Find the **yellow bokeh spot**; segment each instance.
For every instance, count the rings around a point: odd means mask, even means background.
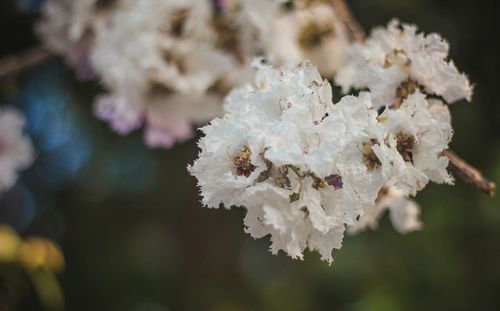
[[[21,238],[18,235],[14,230],[9,227],[4,225],[0,225],[0,263],[9,263],[17,261],[17,256],[19,248],[22,242]]]
[[[18,257],[19,262],[28,270],[35,270],[40,268],[45,270],[58,272],[63,270],[65,265],[63,256],[60,248],[54,242],[41,238],[33,237],[25,240],[20,247]]]

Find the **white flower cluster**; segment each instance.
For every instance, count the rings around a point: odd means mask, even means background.
[[[258,69],[255,86],[248,86],[235,90],[226,98],[224,117],[216,119],[202,129],[205,135],[198,144],[201,150],[198,160],[188,170],[198,179],[204,205],[215,208],[222,204],[227,207],[244,206],[247,210],[245,225],[249,233],[256,238],[271,235],[273,254],[282,249],[293,258],[301,258],[305,248],[319,251],[323,259],[332,262],[331,249],[340,248],[345,228],[355,231],[374,224],[365,214],[372,213],[374,220],[387,206],[391,210],[396,228],[403,232],[418,228],[418,210],[413,204],[406,204],[405,198],[416,193],[430,181],[440,183],[453,181],[446,170],[448,159],[440,154],[447,146],[452,134],[448,109],[439,101],[428,102],[423,94],[417,93],[408,96],[397,109],[386,109],[381,115],[373,108],[370,93],[361,93],[358,97],[346,96],[337,104],[332,104],[332,92],[330,84],[322,78],[315,67],[307,63],[294,67],[275,68],[257,63]]]
[[[17,179],[20,170],[25,169],[31,165],[34,159],[34,151],[30,141],[27,137],[23,135],[24,119],[18,112],[10,109],[0,109],[0,193],[8,189],[14,185]]]
[[[387,28],[376,28],[365,42],[353,44],[350,49],[348,59],[345,66],[339,71],[336,77],[336,83],[342,87],[344,94],[352,88],[361,89],[367,88],[371,91],[375,108],[393,104],[399,104],[400,99],[418,90],[429,95],[436,95],[442,97],[446,102],[451,103],[464,98],[470,100],[472,93],[472,88],[467,77],[463,74],[459,73],[453,62],[448,60],[449,44],[438,35],[434,33],[427,35],[417,32],[416,26],[401,23],[396,19],[389,23]]]
[[[44,12],[44,18],[39,30],[46,44],[51,50],[64,56],[82,77],[96,75],[102,81],[109,93],[98,98],[95,104],[95,111],[98,117],[108,122],[115,131],[124,135],[144,125],[146,143],[152,147],[170,147],[177,140],[183,140],[192,136],[192,125],[206,122],[221,113],[222,99],[230,89],[251,81],[254,73],[248,61],[258,55],[264,55],[272,64],[298,63],[308,59],[321,68],[321,73],[331,77],[342,64],[348,45],[346,30],[328,1],[297,0],[293,1],[263,0],[154,0],[147,1],[133,0],[47,0]]]

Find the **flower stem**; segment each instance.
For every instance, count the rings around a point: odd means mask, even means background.
[[[331,0],[332,5],[342,21],[344,23],[348,30],[352,39],[357,42],[362,42],[366,39],[366,35],[362,27],[352,13],[350,9],[344,0]]]

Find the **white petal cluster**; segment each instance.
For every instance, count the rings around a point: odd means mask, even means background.
[[[380,191],[389,188],[402,202],[422,188],[431,180],[439,183],[452,181],[446,170],[447,159],[439,154],[446,148],[452,134],[447,107],[437,100],[429,104],[424,95],[418,92],[409,96],[397,109],[387,109],[380,115],[372,106],[370,93],[361,93],[359,97],[345,96],[337,105],[332,103],[331,85],[323,79],[315,67],[307,63],[298,66],[278,68],[257,63],[258,70],[255,83],[233,91],[225,100],[224,117],[215,119],[201,130],[205,135],[199,142],[200,156],[188,170],[198,179],[203,204],[216,209],[221,204],[228,208],[232,206],[244,206],[247,210],[245,221],[246,231],[256,239],[270,234],[273,254],[282,250],[294,258],[302,258],[304,249],[317,250],[325,260],[332,262],[331,250],[340,248],[345,228],[363,229],[377,220],[382,209],[394,205],[392,218],[397,229],[403,232],[418,228],[418,210],[411,204],[396,203],[387,199],[380,204]]]
[[[266,0],[241,0],[233,1],[239,9],[237,21],[242,31],[242,44],[246,49],[251,51],[250,55],[263,55],[271,63],[276,65],[293,63],[298,64],[305,60],[309,60],[318,67],[321,74],[330,77],[340,68],[343,63],[349,44],[349,39],[344,25],[340,20],[333,7],[329,1],[316,1],[302,0],[288,1]]]
[[[0,109],[0,193],[8,189],[14,185],[18,177],[19,171],[25,169],[31,165],[34,159],[34,151],[30,140],[23,134],[24,126],[24,118],[16,111],[9,109]]]
[[[351,228],[349,232],[357,232],[370,228],[376,228],[379,220],[385,210],[389,210],[391,220],[395,229],[402,234],[420,229],[421,225],[419,218],[420,208],[409,196],[413,196],[430,181],[437,183],[453,183],[453,177],[447,172],[448,158],[442,155],[443,150],[447,149],[453,133],[450,114],[447,106],[438,100],[427,100],[424,94],[416,92],[403,101],[400,107],[395,107],[385,110],[378,118],[383,128],[384,144],[373,144],[372,150],[377,160],[375,164],[379,166],[382,174],[387,183],[380,191],[373,207],[366,208],[358,224]]]
[[[349,52],[347,63],[337,74],[336,81],[342,88],[344,93],[352,88],[361,89],[367,88],[371,91],[375,108],[391,105],[402,97],[412,93],[417,89],[424,93],[440,96],[449,103],[462,99],[470,100],[472,93],[472,88],[466,76],[458,71],[453,62],[448,60],[449,44],[436,33],[426,35],[418,33],[415,25],[401,24],[396,20],[392,20],[386,28],[376,28],[365,42],[353,44]]]

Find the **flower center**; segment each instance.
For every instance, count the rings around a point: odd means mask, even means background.
[[[318,190],[322,188],[326,188],[328,186],[332,186],[337,190],[342,189],[343,187],[343,181],[341,176],[337,174],[334,174],[327,176],[323,179],[319,178],[319,177],[312,173],[311,172],[311,176],[313,179],[312,187]]]
[[[405,161],[410,162],[412,162],[412,155],[413,149],[416,143],[416,140],[414,136],[409,134],[401,133],[401,132],[396,135],[397,145],[397,149]]]
[[[252,165],[250,157],[251,157],[251,152],[249,147],[248,146],[244,146],[240,152],[233,158],[233,160],[236,170],[237,175],[241,176],[245,176],[248,177],[255,170],[256,166]]]
[[[396,97],[392,105],[391,104],[391,108],[399,108],[404,100],[408,98],[409,96],[413,94],[418,90],[422,90],[424,88],[416,81],[411,79],[407,79],[409,80],[404,81],[397,87],[396,92]]]
[[[321,24],[313,20],[312,22],[304,26],[301,30],[298,37],[298,43],[303,49],[307,49],[316,47],[320,45],[324,39],[326,37],[334,34],[334,29],[333,25]]]
[[[170,32],[174,37],[178,37],[182,36],[184,29],[185,24],[189,13],[189,10],[185,9],[181,9],[174,12],[171,16],[171,27]]]
[[[368,142],[363,143],[361,147],[361,151],[363,155],[363,162],[368,169],[370,171],[371,171],[381,166],[382,164],[375,153],[372,148],[372,146],[379,143],[380,142],[376,139],[372,139]]]

